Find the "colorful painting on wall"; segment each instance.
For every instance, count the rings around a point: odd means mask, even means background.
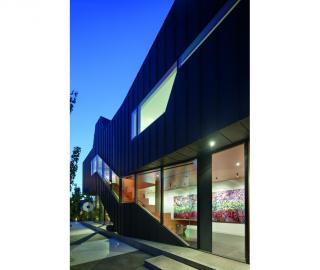
[[[233,190],[229,190],[214,192],[212,194],[212,221],[222,223],[245,223],[245,196],[244,189],[235,189]],[[197,220],[197,195],[195,194],[185,196],[174,196],[174,218],[176,219]]]
[[[233,190],[229,190],[214,192],[212,195],[212,222],[231,223],[245,223],[245,202],[244,197],[245,199],[244,189],[235,189]]]
[[[196,220],[197,218],[197,195],[195,194],[190,194],[192,195],[184,196],[175,196],[174,199],[174,217],[175,219],[179,219]]]

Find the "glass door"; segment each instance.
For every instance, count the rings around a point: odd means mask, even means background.
[[[246,262],[245,261],[245,176],[245,153],[244,144],[242,144],[217,153],[212,154],[212,252],[217,255]]]

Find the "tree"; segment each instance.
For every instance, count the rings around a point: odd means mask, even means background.
[[[77,146],[73,148],[73,151],[71,156],[70,167],[70,192],[72,189],[73,184],[74,186],[74,181],[78,167],[78,163],[81,151],[81,148]]]
[[[80,203],[83,197],[83,195],[82,195],[79,187],[75,184],[74,188],[74,192],[73,192],[71,197],[70,200],[70,219],[73,220],[79,220],[81,211],[80,207]]]
[[[70,94],[70,114],[73,110],[74,106],[76,103],[77,98],[78,94],[78,92],[73,90]]]
[[[80,189],[74,182],[78,168],[78,163],[81,151],[81,147],[77,146],[73,148],[73,149],[70,162],[70,191],[72,191],[72,187],[74,186],[74,192],[73,192],[71,197],[70,198],[70,219],[73,220],[79,220],[81,212],[80,206],[80,202],[83,196]],[[72,112],[77,99],[78,93],[77,91],[72,91],[70,94],[70,113]]]

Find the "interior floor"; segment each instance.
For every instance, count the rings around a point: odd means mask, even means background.
[[[245,238],[244,236],[240,236],[228,234],[218,233],[212,233],[212,253],[217,255],[242,261],[245,261]]]

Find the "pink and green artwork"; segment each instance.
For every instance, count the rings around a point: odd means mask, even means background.
[[[175,196],[174,199],[174,218],[177,219],[181,219],[196,220],[197,218],[197,195],[195,194],[190,194],[192,195],[184,196]]]
[[[237,223],[245,223],[245,199],[244,201],[245,196],[244,189],[235,189],[233,190],[227,190],[223,191],[213,192],[212,197],[212,222]]]

